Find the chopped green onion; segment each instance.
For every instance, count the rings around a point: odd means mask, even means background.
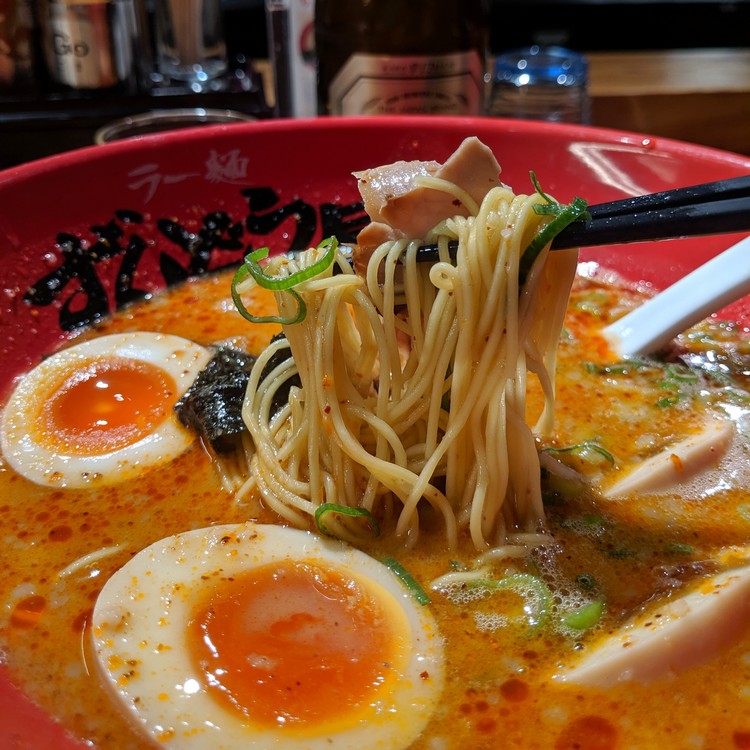
[[[697,374],[686,367],[682,367],[675,364],[668,364],[664,366],[665,375],[669,378],[681,382],[686,382],[695,383],[699,379]]]
[[[676,392],[680,390],[680,385],[677,383],[670,380],[664,380],[666,381],[661,381],[657,384],[660,389],[665,390]]]
[[[364,508],[345,506],[333,503],[322,503],[315,511],[314,518],[316,525],[320,532],[328,536],[336,536],[327,529],[322,519],[325,515],[332,513],[352,517],[359,517],[367,519],[372,529],[375,536],[379,536],[380,530],[376,520],[370,511]]]
[[[553,200],[552,197],[544,192],[534,170],[529,170],[530,178],[535,190],[549,205],[553,210],[557,210],[560,205]]]
[[[337,239],[333,236],[319,243],[318,249],[325,248],[325,252],[321,258],[310,265],[286,277],[274,277],[266,275],[263,269],[257,261],[267,257],[269,251],[267,247],[259,249],[248,254],[244,260],[250,274],[259,286],[273,291],[288,290],[300,283],[314,277],[328,268],[333,262],[338,244]]]
[[[382,560],[383,563],[394,572],[414,597],[419,604],[424,605],[430,604],[431,600],[429,596],[423,588],[406,569],[403,565],[394,558],[389,557]]]
[[[547,619],[551,606],[552,597],[549,588],[541,579],[531,574],[520,573],[507,576],[499,580],[489,579],[481,579],[471,582],[472,585],[497,591],[510,591],[523,599],[523,611],[531,631],[539,629]]]
[[[578,297],[577,301],[573,304],[572,309],[590,313],[590,314],[601,317],[611,300],[611,296],[605,292],[596,290],[591,290],[586,293]]]
[[[563,625],[574,630],[586,630],[596,625],[601,618],[604,610],[604,603],[600,601],[594,601],[568,613],[563,616],[562,621]]]
[[[585,514],[580,518],[580,522],[585,526],[592,527],[599,527],[606,528],[608,524],[604,517],[598,514]]]
[[[613,559],[626,559],[636,557],[636,552],[633,550],[626,547],[615,547],[606,551],[607,556]]]
[[[583,366],[587,372],[599,374],[624,375],[628,375],[631,371],[635,371],[647,369],[655,369],[655,363],[649,360],[634,358],[630,358],[623,362],[607,364],[603,365],[588,361],[583,362]]]
[[[243,264],[236,270],[231,287],[232,298],[241,316],[254,323],[278,323],[284,325],[290,325],[301,322],[306,316],[307,309],[303,300],[293,287],[321,273],[333,263],[338,245],[337,239],[333,236],[319,243],[318,249],[326,248],[323,256],[309,266],[285,277],[276,277],[268,276],[258,262],[268,256],[269,248],[265,247],[252,251],[245,256]],[[297,306],[296,314],[288,318],[277,316],[255,316],[247,310],[237,289],[238,286],[250,277],[260,286],[271,291],[285,291],[293,297]]]
[[[299,295],[292,289],[286,291],[297,301],[297,311],[295,315],[289,318],[284,318],[280,316],[257,316],[251,313],[245,306],[237,287],[251,275],[247,265],[242,265],[236,271],[231,284],[231,295],[236,308],[243,317],[253,323],[277,323],[283,325],[290,325],[301,322],[306,316],[306,305]]]
[[[679,397],[666,397],[661,399],[660,399],[655,402],[655,406],[662,408],[668,407],[676,405],[679,401]]]
[[[605,532],[612,527],[612,524],[602,516],[597,514],[587,514],[580,516],[568,516],[560,520],[561,527],[576,531],[580,533],[590,534],[594,533],[598,535]]]
[[[690,387],[700,382],[699,375],[685,367],[673,364],[666,364],[663,369],[664,375],[666,379],[658,383],[657,386],[663,390],[671,391],[673,395],[665,396],[657,401],[656,405],[660,407],[666,407],[675,405],[681,400],[690,396],[696,389]]]
[[[565,453],[573,453],[585,458],[588,453],[593,452],[597,454],[609,463],[615,465],[615,460],[612,454],[603,447],[592,441],[584,441],[583,443],[561,448],[548,447],[542,448],[543,451],[553,455]]]
[[[665,545],[665,551],[670,554],[689,555],[693,553],[693,547],[689,544],[678,542],[673,542]]]
[[[551,212],[540,206],[535,206],[535,211],[540,214],[547,213],[557,213],[556,217],[540,230],[525,249],[522,255],[519,268],[519,279],[523,283],[535,260],[546,245],[567,226],[573,222],[585,216],[588,205],[586,201],[577,197],[569,205],[559,204],[560,210]]]

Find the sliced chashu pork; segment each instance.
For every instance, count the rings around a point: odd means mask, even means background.
[[[358,234],[355,262],[359,270],[365,266],[373,250],[386,241],[408,237],[418,239],[423,237],[441,221],[454,216],[469,216],[472,210],[449,193],[418,185],[418,176],[433,176],[457,184],[478,206],[491,188],[502,184],[499,176],[501,169],[491,150],[475,136],[464,140],[453,154],[443,164],[433,161],[400,161],[387,165],[353,173],[357,179],[365,210],[372,222]]]
[[[637,492],[644,493],[664,491],[690,479],[699,472],[716,465],[725,454],[731,444],[734,431],[733,423],[729,420],[711,420],[704,425],[700,431],[670,446],[660,453],[646,460],[605,490],[604,496],[608,498],[620,498]]]
[[[698,581],[688,592],[677,598],[642,612],[615,633],[594,644],[580,661],[555,675],[556,681],[603,687],[630,680],[645,683],[669,677],[685,669],[706,662],[732,643],[747,629],[750,622],[750,564]]]

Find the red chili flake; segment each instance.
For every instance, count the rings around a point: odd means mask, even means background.
[[[45,611],[47,602],[44,597],[37,595],[32,595],[19,600],[16,604],[11,614],[10,621],[11,625],[18,627],[25,628],[31,627],[37,624]]]

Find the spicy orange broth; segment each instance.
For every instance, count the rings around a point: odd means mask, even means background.
[[[608,690],[562,685],[551,679],[559,663],[570,663],[589,641],[613,629],[645,601],[678,592],[681,582],[704,572],[704,562],[726,546],[747,544],[750,524],[735,511],[748,500],[746,467],[728,489],[705,497],[635,498],[606,503],[592,493],[549,492],[548,519],[562,552],[545,561],[557,587],[575,586],[576,576],[593,575],[598,596],[606,601],[606,615],[597,629],[576,639],[553,630],[531,633],[520,625],[489,633],[477,630],[469,605],[458,606],[433,591],[431,606],[446,644],[446,686],[434,719],[414,748],[521,748],[601,750],[608,748],[750,748],[750,633],[711,662],[646,686],[627,682]],[[46,489],[32,484],[0,463],[0,521],[3,531],[0,575],[5,582],[0,620],[0,647],[14,682],[75,735],[102,749],[127,750],[148,744],[127,725],[99,683],[88,641],[88,622],[97,594],[110,574],[137,552],[159,538],[189,529],[250,519],[272,523],[277,521],[254,500],[238,505],[220,486],[209,457],[198,442],[174,462],[131,481],[94,491]],[[640,301],[637,293],[578,278],[574,289],[559,354],[557,430],[550,445],[567,446],[594,439],[625,464],[638,456],[639,435],[652,434],[651,446],[693,430],[699,404],[691,399],[667,408],[653,406],[659,386],[655,377],[627,379],[591,372],[584,362],[607,364],[612,357],[596,330]],[[226,274],[195,281],[124,311],[83,337],[128,330],[163,330],[207,344],[228,340],[257,353],[278,328],[248,324],[233,308]],[[467,545],[446,555],[442,530],[422,534],[417,550],[405,551],[391,541],[369,551],[392,554],[424,585],[459,562],[470,566],[477,553]],[[731,326],[703,325],[710,342],[692,346],[719,346],[726,362],[740,361],[749,346]],[[118,543],[124,549],[62,580],[57,573],[81,555]],[[570,453],[568,461],[606,486],[608,463],[583,462]],[[274,307],[270,297],[258,297],[259,310]],[[530,394],[530,409],[539,408],[538,394]]]

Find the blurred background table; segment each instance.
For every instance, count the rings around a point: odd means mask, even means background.
[[[742,48],[688,49],[684,50],[595,52],[585,53],[589,62],[590,92],[592,103],[592,125],[600,126],[683,140],[750,155],[750,49]],[[270,64],[266,61],[256,61],[256,67],[263,77],[266,99],[273,104],[273,93]]]
[[[634,131],[657,137],[667,137],[750,155],[750,47],[676,50],[586,52],[590,67],[590,90],[592,101],[592,125]],[[81,97],[60,95],[51,97],[0,98],[0,169],[59,152],[92,144],[95,130],[115,118],[164,107],[204,107],[233,109],[262,118],[272,117],[273,91],[269,62],[265,59],[245,61],[243,74],[231,90],[219,93],[164,97],[144,95],[125,97]]]
[[[750,155],[750,49],[715,49],[589,53],[592,124],[679,139]]]

